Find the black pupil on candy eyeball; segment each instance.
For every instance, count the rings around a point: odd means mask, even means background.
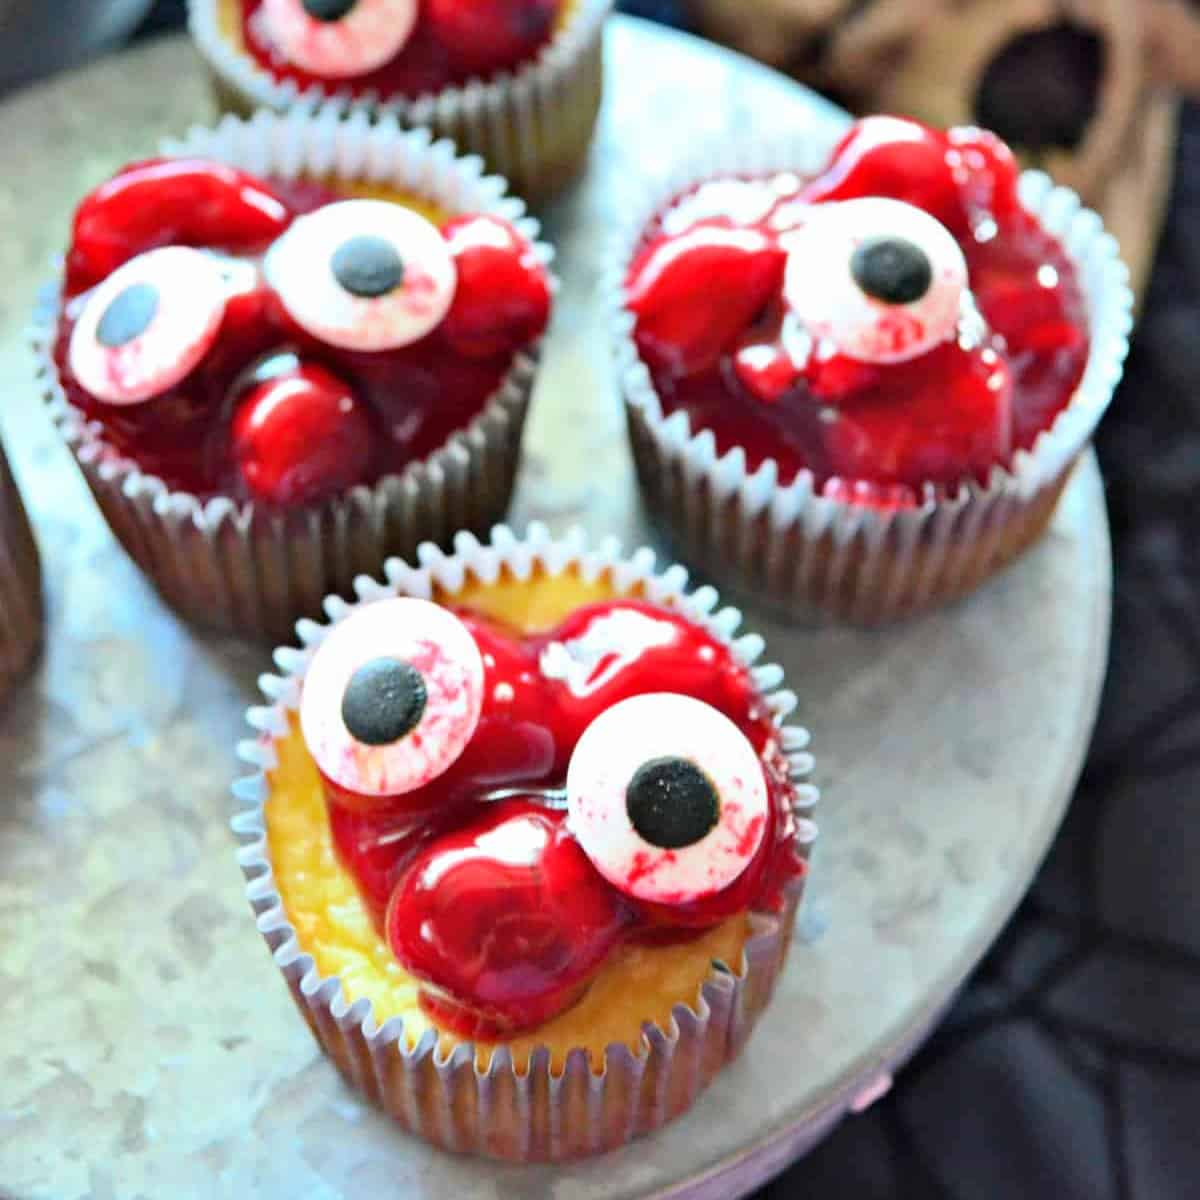
[[[144,282],[133,284],[121,291],[109,304],[100,318],[96,330],[97,341],[108,347],[118,348],[132,341],[143,333],[157,314],[160,300],[159,291],[153,284]]]
[[[894,305],[908,304],[921,299],[930,289],[933,279],[932,267],[928,257],[917,245],[903,238],[880,237],[866,240],[855,250],[851,260],[851,274],[862,291],[876,299]]]
[[[372,746],[389,745],[403,738],[417,726],[423,714],[427,700],[427,691],[421,675],[411,664],[395,658],[381,657],[369,661],[354,672],[343,695],[342,717],[347,730],[358,742]]]
[[[334,22],[343,18],[349,11],[355,7],[357,0],[302,0],[303,7],[309,16],[316,20],[327,22]]]
[[[626,790],[627,812],[632,825],[645,842],[664,849],[678,849],[694,844],[706,836],[719,820],[719,798],[711,779],[694,763],[684,758],[664,757],[647,761],[635,772]]]
[[[365,298],[375,298],[391,292],[402,283],[404,272],[403,262],[394,246],[385,239],[369,235],[359,235],[344,242],[335,252],[332,259],[333,274],[341,286],[353,295]]]

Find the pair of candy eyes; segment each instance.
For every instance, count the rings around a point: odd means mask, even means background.
[[[292,320],[307,333],[325,343],[350,350],[376,352],[400,348],[424,337],[441,322],[453,300],[458,276],[447,242],[428,220],[400,205],[370,200],[350,200],[328,205],[296,220],[270,248],[263,262],[263,274]],[[69,349],[70,369],[83,388],[99,400],[116,405],[140,404],[170,389],[193,369],[214,344],[230,298],[257,272],[247,264],[188,247],[172,246],[146,252],[124,264],[86,297],[72,333]]]
[[[605,710],[588,726],[572,751],[565,787],[566,822],[589,859],[618,890],[648,902],[681,903],[723,890],[737,878],[756,854],[766,828],[769,799],[761,761],[746,735],[727,716],[695,698],[668,693],[639,694]],[[399,797],[434,783],[459,759],[477,728],[483,705],[484,672],[476,642],[453,614],[422,601],[403,599],[369,605],[335,629],[310,664],[301,707],[301,722],[308,747],[325,775],[345,790],[385,798]],[[504,794],[525,794],[517,787]]]

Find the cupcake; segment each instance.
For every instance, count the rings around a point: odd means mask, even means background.
[[[243,115],[261,106],[284,112],[296,105],[329,101],[344,109],[393,117],[406,127],[424,127],[483,157],[490,169],[510,179],[518,193],[533,198],[551,197],[576,175],[585,161],[601,98],[603,24],[613,0],[315,0],[190,0],[191,34],[211,73],[219,103]]]
[[[829,155],[807,142],[761,150],[732,148],[676,173],[633,214],[613,257],[618,266],[610,282],[618,369],[644,502],[684,559],[736,591],[799,619],[831,617],[866,625],[904,617],[965,595],[1014,559],[1040,537],[1120,378],[1131,320],[1131,296],[1115,242],[1073,194],[1017,167],[1005,144],[980,129],[931,130],[908,119],[879,116],[855,123]]]
[[[31,666],[41,646],[43,616],[40,559],[27,515],[5,454],[0,447],[0,701],[6,699]]]
[[[796,702],[777,667],[754,667],[763,639],[734,635],[740,618],[708,588],[687,596],[681,567],[655,575],[649,550],[622,559],[613,543],[589,552],[578,535],[557,543],[536,525],[522,541],[500,526],[488,546],[463,533],[452,556],[423,547],[420,569],[389,561],[386,584],[359,580],[360,603],[329,602],[329,624],[300,623],[301,648],[275,652],[283,675],[262,680],[271,705],[248,714],[258,736],[240,748],[257,772],[234,788],[245,809],[234,821],[257,922],[316,1038],[346,1078],[411,1132],[447,1149],[520,1161],[555,1161],[612,1149],[680,1114],[741,1047],[769,998],[786,953],[814,832],[806,732],[782,724]]]
[[[427,540],[446,540],[461,526],[485,531],[506,512],[517,468],[522,428],[550,306],[549,248],[536,242],[537,227],[499,179],[482,176],[477,160],[456,158],[449,143],[327,111],[224,121],[214,130],[197,130],[161,158],[128,166],[86,198],[77,211],[63,276],[40,315],[34,339],[50,409],[116,535],[171,605],[198,623],[248,635],[284,639],[298,617],[318,614],[324,594],[348,591],[354,577]]]

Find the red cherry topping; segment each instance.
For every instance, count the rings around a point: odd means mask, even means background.
[[[421,1003],[461,1036],[491,1038],[540,1024],[573,1003],[620,938],[631,916],[617,893],[600,876],[564,825],[562,815],[518,799],[480,807],[468,823],[428,844],[416,854],[397,885],[389,905],[386,928],[388,942],[399,963],[424,983]]]
[[[1020,168],[1015,156],[1007,144],[991,132],[970,127],[951,128],[945,135],[950,149],[948,155],[972,228],[987,219],[1006,225],[1019,211],[1018,185]]]
[[[762,230],[730,228],[705,222],[676,237],[662,237],[652,242],[635,260],[627,279],[627,305],[636,318],[637,344],[647,361],[684,377],[711,366],[724,350],[740,338],[781,285],[787,257],[774,239]]]
[[[94,286],[134,256],[157,247],[183,245],[245,253],[259,253],[289,225],[292,213],[278,195],[260,180],[229,166],[204,159],[154,159],[127,167],[92,192],[76,210],[64,292],[70,297]]]
[[[551,299],[549,279],[531,244],[508,221],[489,215],[465,215],[453,218],[441,228],[457,270],[457,285],[452,305],[442,324],[442,334],[457,352],[476,358],[511,352],[536,340],[544,332],[549,318]]]
[[[870,116],[856,122],[833,150],[828,167],[801,191],[801,200],[811,203],[869,197],[884,197],[904,201],[935,217],[958,237],[968,233],[963,202],[947,154],[948,146],[945,135],[911,119],[891,116]]]
[[[825,433],[830,473],[846,480],[868,479],[881,484],[904,484],[918,492],[925,483],[952,486],[968,475],[983,482],[994,464],[1007,461],[1012,449],[1012,385],[1006,362],[992,349],[963,350],[953,342],[934,350],[915,370],[912,364],[898,365],[879,377],[879,385],[830,410]],[[931,372],[939,381],[936,389],[926,385]]]
[[[252,497],[282,506],[312,503],[337,494],[367,475],[374,437],[370,417],[347,384],[325,368],[284,355],[283,366],[252,386],[239,402],[232,424],[232,453]]]
[[[533,55],[550,33],[558,5],[556,0],[426,0],[425,17],[432,33],[466,69],[481,74],[487,74]]]

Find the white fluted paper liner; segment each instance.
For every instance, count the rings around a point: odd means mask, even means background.
[[[43,607],[40,559],[27,514],[4,451],[0,447],[0,700],[4,699],[29,668],[42,643]]]
[[[447,1149],[519,1161],[556,1161],[609,1150],[657,1128],[689,1107],[714,1075],[737,1054],[769,998],[787,951],[804,878],[789,884],[781,913],[750,913],[752,929],[740,963],[712,969],[695,1005],[676,1004],[668,1029],[646,1022],[639,1054],[618,1043],[607,1047],[600,1072],[591,1070],[583,1047],[568,1053],[562,1073],[552,1072],[548,1047],[535,1049],[526,1072],[516,1071],[508,1048],[498,1047],[485,1071],[478,1068],[474,1044],[460,1042],[448,1056],[440,1054],[432,1030],[408,1047],[402,1017],[377,1025],[368,999],[349,1003],[338,977],[323,977],[299,941],[275,885],[263,814],[277,738],[287,734],[311,656],[326,634],[356,606],[332,597],[326,604],[329,623],[299,622],[299,646],[275,650],[278,673],[259,681],[271,704],[247,712],[256,737],[239,745],[239,755],[255,769],[233,787],[242,810],[232,822],[242,846],[238,855],[258,926],[315,1036],[346,1078],[410,1132]],[[761,637],[738,633],[741,617],[735,609],[719,607],[717,592],[708,586],[687,594],[688,572],[677,565],[656,573],[654,553],[645,548],[626,558],[612,539],[591,550],[578,529],[558,541],[535,523],[523,539],[498,526],[487,545],[466,532],[456,537],[454,554],[422,546],[417,568],[393,558],[385,567],[386,584],[365,577],[355,583],[360,604],[399,594],[431,598],[436,586],[453,595],[471,578],[494,583],[504,569],[522,581],[538,569],[550,577],[575,569],[588,581],[608,576],[619,593],[641,589],[649,600],[676,608],[730,647],[747,668],[779,727],[793,782],[799,852],[806,858],[817,832],[811,817],[819,793],[807,780],[814,766],[805,729],[784,723],[797,702],[776,665],[756,665],[765,647]]]
[[[484,532],[506,514],[518,467],[522,429],[540,357],[540,343],[516,355],[504,382],[475,419],[432,455],[370,485],[360,485],[329,501],[284,512],[222,497],[206,500],[172,489],[106,444],[102,429],[70,404],[59,382],[53,356],[60,287],[56,283],[42,298],[31,335],[41,383],[53,420],[71,449],[113,532],[168,602],[185,617],[203,625],[264,639],[285,640],[298,617],[318,615],[327,593],[347,594],[356,575],[376,571],[389,554],[411,555],[424,540],[446,543],[459,528]],[[486,175],[478,157],[458,157],[452,144],[421,130],[403,131],[393,119],[372,123],[363,112],[347,118],[329,107],[314,113],[258,113],[249,121],[227,116],[214,128],[194,128],[181,140],[163,144],[164,154],[210,157],[259,174],[291,179],[303,174],[338,181],[367,181],[426,198],[449,212],[478,211],[504,216],[535,244],[539,258],[549,265],[554,252],[538,239],[540,228],[500,177]]]
[[[809,128],[791,142],[709,148],[624,204],[627,219],[614,241],[606,284],[615,358],[644,504],[684,560],[740,596],[805,622],[831,618],[864,625],[897,620],[967,594],[1029,547],[1045,529],[1076,461],[1087,445],[1121,377],[1132,321],[1132,295],[1116,241],[1074,193],[1038,172],[1025,172],[1019,181],[1021,202],[1064,246],[1077,269],[1089,316],[1090,352],[1084,374],[1068,406],[1028,451],[1018,451],[1009,467],[995,466],[985,486],[972,481],[951,494],[929,485],[917,506],[894,511],[824,497],[806,470],[785,487],[778,482],[777,464],[770,459],[751,474],[740,447],[719,455],[712,432],[693,429],[687,413],[666,415],[633,338],[634,318],[624,305],[624,276],[649,221],[687,187],[713,177],[791,171],[807,177],[822,169],[840,129],[817,136]]]
[[[463,152],[481,155],[491,170],[509,179],[517,193],[534,198],[551,197],[577,173],[585,159],[601,100],[603,80],[603,27],[614,0],[576,0],[566,21],[539,55],[515,72],[502,74],[485,83],[476,81],[413,98],[394,97],[385,101],[371,92],[355,97],[343,81],[301,89],[293,80],[277,80],[223,32],[220,16],[225,0],[189,0],[189,25],[192,38],[212,74],[222,105],[244,114],[263,107],[279,112],[328,103],[342,110],[395,119],[408,128],[429,128],[437,137],[452,139]]]

